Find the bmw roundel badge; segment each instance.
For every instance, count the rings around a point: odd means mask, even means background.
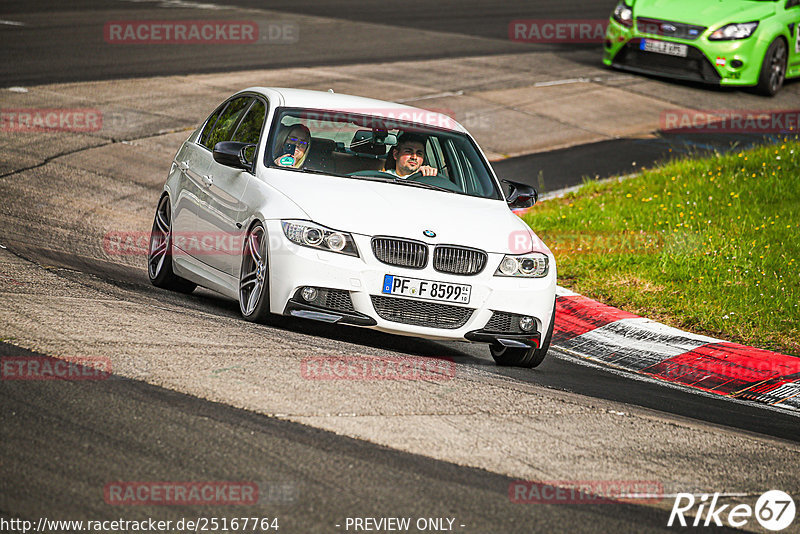
[[[425,230],[423,233],[425,236],[431,238],[436,237],[436,233],[430,230]]]

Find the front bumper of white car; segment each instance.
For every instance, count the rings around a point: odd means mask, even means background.
[[[474,275],[457,275],[440,272],[434,269],[430,260],[423,269],[414,269],[382,263],[374,256],[369,236],[353,235],[360,255],[356,257],[295,245],[285,237],[279,221],[267,221],[267,228],[270,238],[270,306],[273,313],[297,316],[329,322],[369,327],[390,333],[434,339],[499,342],[508,346],[539,346],[552,318],[556,283],[555,263],[551,256],[549,273],[541,279],[493,276],[504,255],[490,253],[482,271]],[[388,295],[382,293],[384,277],[390,275],[472,286],[469,304],[460,304]],[[519,316],[526,316],[535,318],[534,327],[525,333],[519,326]],[[301,296],[304,287],[316,288],[316,298],[310,301]]]

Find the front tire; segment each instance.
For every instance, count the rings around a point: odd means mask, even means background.
[[[757,87],[757,92],[765,96],[774,96],[780,89],[784,83],[787,64],[787,46],[783,39],[779,37],[771,43],[765,55],[761,70]]]
[[[239,302],[242,315],[246,320],[261,323],[266,323],[270,317],[268,253],[267,248],[268,240],[266,232],[261,223],[257,223],[249,230],[245,244],[240,272],[239,293]]]
[[[196,284],[180,277],[174,273],[172,265],[172,242],[171,209],[169,196],[165,194],[160,200],[157,208],[151,233],[148,257],[148,273],[150,281],[154,286],[183,293],[190,293],[196,288]]]
[[[533,368],[539,366],[544,360],[548,352],[554,328],[556,307],[554,302],[550,325],[540,348],[533,348],[529,349],[521,348],[512,348],[494,344],[490,345],[490,353],[498,366],[512,366],[528,368]]]

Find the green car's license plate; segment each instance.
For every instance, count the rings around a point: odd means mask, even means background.
[[[645,51],[680,57],[687,57],[688,53],[688,46],[684,44],[648,39],[642,39],[640,43],[640,49]]]

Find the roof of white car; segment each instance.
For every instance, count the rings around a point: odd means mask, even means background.
[[[446,114],[396,103],[356,96],[337,93],[287,88],[269,87],[250,87],[247,91],[259,92],[268,96],[273,92],[278,93],[283,101],[281,105],[288,107],[306,108],[374,115],[462,132],[467,132],[455,119]]]

